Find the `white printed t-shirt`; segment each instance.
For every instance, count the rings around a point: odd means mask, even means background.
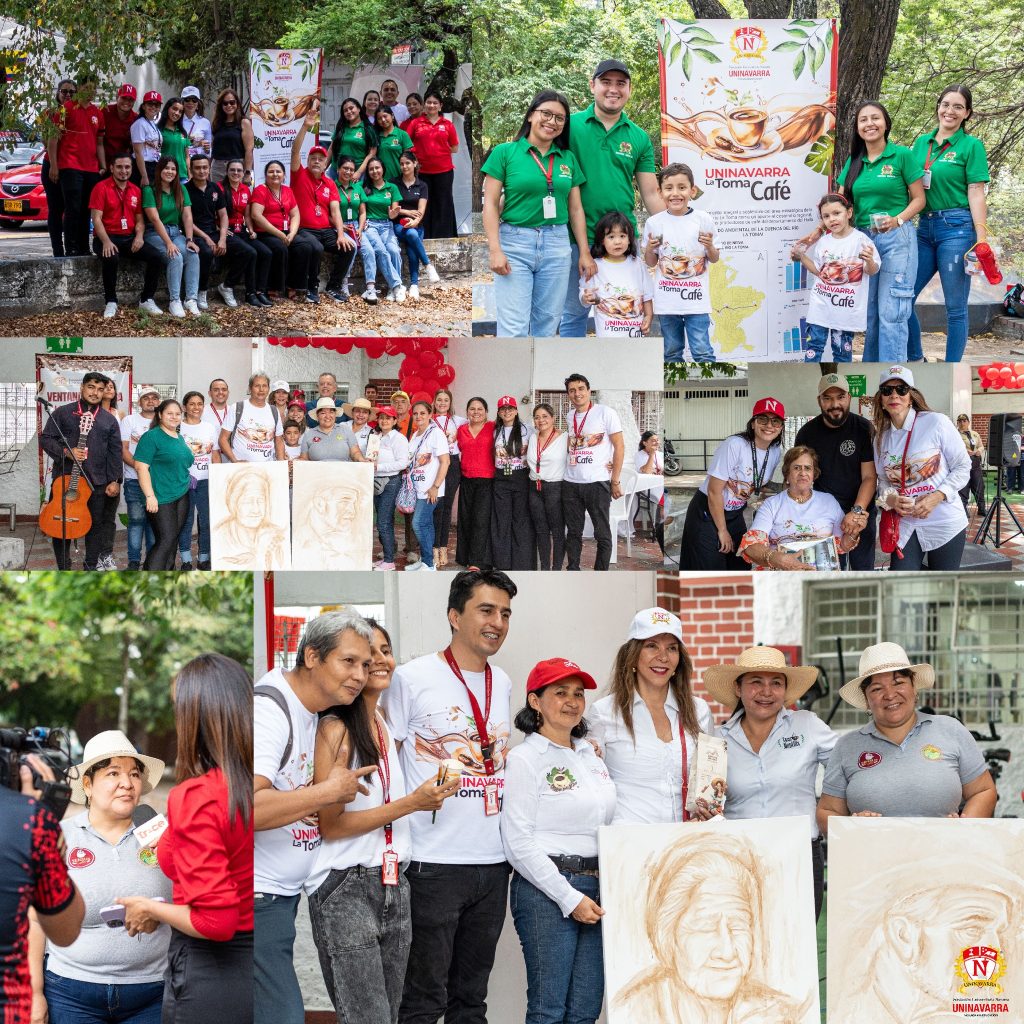
[[[206,480],[209,476],[209,467],[212,453],[218,450],[219,429],[214,428],[209,422],[202,421],[198,424],[190,424],[182,420],[180,428],[180,433],[183,439],[187,442],[193,453],[194,461],[189,474],[197,480]]]
[[[415,435],[409,440],[411,473],[411,478],[416,488],[417,499],[426,499],[430,488],[437,482],[438,486],[437,498],[444,497],[445,477],[438,479],[439,471],[439,458],[449,454],[448,441],[444,433],[438,428],[431,424],[420,438]]]
[[[742,509],[753,495],[754,487],[754,476],[751,453],[751,443],[741,436],[734,435],[725,439],[716,450],[705,478],[700,485],[700,491],[707,496],[709,479],[713,478],[725,481],[726,485],[723,492],[724,508],[726,512]],[[765,466],[761,482],[762,486],[770,481],[781,459],[782,445],[774,445],[766,452],[755,448],[758,472]]]
[[[489,778],[484,768],[474,716],[466,690],[439,652],[419,657],[396,669],[390,688],[386,692],[387,716],[395,741],[401,744],[400,759],[408,793],[427,781],[436,779],[439,761],[453,757],[464,765],[459,791],[445,801],[432,825],[430,811],[409,814],[413,860],[450,864],[496,864],[506,860],[499,830],[499,815],[485,816],[484,787]],[[505,758],[509,748],[511,682],[504,670],[492,665],[492,696],[486,731],[494,740],[493,758],[499,799],[504,785]],[[464,678],[485,714],[485,673],[463,671]]]
[[[514,438],[514,432],[504,425],[495,429],[494,437],[495,451],[495,470],[503,475],[508,471],[515,471],[527,468],[527,456],[530,437],[533,431],[525,424],[520,422],[520,434],[521,442],[520,455],[516,456],[511,454],[511,443]]]
[[[141,413],[133,413],[124,417],[120,422],[121,442],[127,441],[129,454],[133,457],[139,441],[148,430],[153,421],[152,417],[148,418],[143,417]],[[138,479],[137,471],[126,463],[123,467],[123,477],[125,481]]]
[[[211,404],[204,405],[204,409],[201,418],[205,422],[210,423],[215,429],[219,441],[219,433],[223,426],[229,412],[232,407],[232,402],[228,404],[223,411],[217,409]]]
[[[283,768],[278,769],[288,741],[289,725],[281,709],[268,697],[254,695],[254,774],[270,779],[274,789],[287,792],[311,785],[314,772],[314,753],[318,714],[307,710],[295,694],[279,668],[275,668],[255,684],[273,686],[284,694],[291,712],[292,730],[292,747],[289,759]],[[321,839],[317,814],[281,827],[256,832],[254,848],[254,884],[256,892],[295,895],[300,892],[314,868]]]
[[[232,451],[236,459],[245,462],[256,462],[273,461],[275,457],[275,437],[283,435],[283,425],[279,416],[275,430],[274,415],[269,404],[262,407],[253,406],[248,400],[244,400],[239,428],[236,433],[232,446]],[[235,414],[236,406],[231,404],[222,429],[230,431],[235,427]]]
[[[434,414],[431,421],[438,426],[445,435],[448,441],[450,455],[455,456],[461,455],[457,440],[457,431],[460,426],[469,422],[465,417],[449,415]]]
[[[610,480],[611,474],[610,466],[614,456],[612,435],[622,433],[622,426],[617,413],[609,407],[593,402],[588,411],[581,413],[574,409],[566,413],[568,440],[568,459],[564,477],[565,481],[582,484]]]
[[[791,498],[788,492],[783,491],[766,499],[755,514],[751,530],[763,531],[772,543],[783,545],[817,539],[840,536],[843,511],[833,495],[813,490],[808,502],[800,503]]]
[[[598,303],[593,305],[596,337],[606,337],[622,335],[640,337],[644,314],[644,301],[653,299],[653,282],[650,272],[638,257],[627,257],[619,260],[600,258],[596,260],[597,274],[588,280],[580,278],[580,297],[588,290],[596,292]]]
[[[808,323],[840,331],[865,331],[867,324],[867,307],[869,279],[859,252],[865,244],[871,247],[875,264],[881,263],[878,251],[868,236],[855,229],[843,238],[837,238],[829,232],[808,248],[807,255],[813,261],[819,272],[811,289],[807,318]]]
[[[661,315],[711,314],[708,263],[706,248],[697,240],[700,233],[714,233],[714,223],[710,215],[704,211],[690,207],[687,213],[680,216],[664,211],[649,218],[644,227],[641,251],[645,251],[648,239],[653,236],[661,238],[654,280],[654,311]]]

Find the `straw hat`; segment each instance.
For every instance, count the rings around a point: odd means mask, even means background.
[[[145,769],[141,793],[146,794],[159,785],[166,765],[162,760],[139,753],[122,731],[110,730],[99,733],[85,744],[82,763],[69,768],[68,779],[72,792],[71,800],[76,803],[85,804],[86,796],[82,781],[87,771],[98,762],[111,758],[122,757],[135,758],[143,764]]]
[[[784,653],[774,647],[758,646],[744,650],[738,657],[736,663],[712,666],[706,669],[703,674],[704,687],[719,703],[730,708],[735,707],[738,701],[734,686],[737,679],[744,674],[754,672],[767,672],[785,675],[787,682],[784,703],[788,705],[794,702],[810,688],[818,677],[818,668],[807,666],[787,666]]]
[[[866,647],[860,657],[859,666],[859,675],[845,684],[840,690],[840,696],[849,704],[861,710],[867,710],[867,701],[860,687],[864,680],[875,674],[900,670],[910,671],[914,672],[914,686],[919,689],[933,687],[935,682],[934,668],[928,663],[911,663],[903,647],[889,641]]]

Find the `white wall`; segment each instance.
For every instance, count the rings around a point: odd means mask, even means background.
[[[456,374],[452,387],[457,412],[464,414],[466,403],[472,396],[483,396],[488,403],[491,415],[496,415],[496,399],[504,394],[511,394],[520,400],[530,395],[532,384],[533,351],[535,342],[531,339],[493,339],[450,338],[447,349],[447,360],[454,369]]]
[[[625,341],[621,339],[534,339],[534,388],[562,390],[564,378],[571,372],[578,372],[587,377],[593,390],[616,388],[637,391],[661,391],[664,385],[663,343],[661,339],[642,339]]]
[[[364,351],[355,347],[347,356],[327,349],[288,347],[270,344],[264,339],[258,339],[253,352],[253,369],[260,369],[267,373],[272,380],[283,379],[291,383],[302,381],[315,381],[322,372],[334,373],[340,384],[349,382],[351,396],[360,397],[369,374],[367,369],[370,364]],[[400,358],[384,358],[375,365],[394,365],[396,372]]]
[[[762,573],[751,574],[754,587],[754,640],[756,644],[801,646],[803,642],[802,628],[803,620],[803,591],[801,573]]]

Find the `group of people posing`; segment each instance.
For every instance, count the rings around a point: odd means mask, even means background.
[[[730,712],[717,730],[708,703],[694,694],[694,670],[679,618],[663,607],[638,611],[608,673],[608,692],[587,709],[586,692],[598,689],[594,673],[563,657],[539,660],[525,682],[525,704],[513,717],[512,680],[492,662],[508,636],[517,585],[500,570],[480,570],[456,575],[447,600],[450,645],[398,666],[386,627],[349,612],[331,612],[307,623],[293,669],[274,668],[257,686],[255,721],[256,914],[255,975],[257,1024],[302,1024],[304,1003],[292,962],[297,906],[305,891],[324,980],[339,1018],[378,1024],[435,1024],[441,1017],[482,1023],[495,951],[509,905],[527,965],[527,1021],[595,1022],[604,997],[598,828],[618,824],[700,823],[722,812],[709,806],[688,814],[687,788],[699,733],[728,739],[727,776],[720,785],[726,818],[806,816],[812,837],[815,913],[822,905],[824,862],[821,837],[833,815],[992,817],[996,787],[971,733],[954,718],[917,711],[917,691],[934,686],[935,672],[893,643],[878,643],[861,654],[859,673],[840,690],[844,701],[872,716],[866,725],[841,737],[811,712],[792,707],[817,679],[817,668],[787,665],[782,651],[758,646],[703,672],[703,689]],[[743,979],[757,968],[751,961],[704,978],[705,962],[682,963],[691,945],[650,936],[666,961],[627,996],[636,1019],[655,1019],[649,1008],[663,1004],[665,1020],[692,1004],[709,1020],[747,1020]],[[724,919],[717,913],[686,915],[702,888],[671,881],[673,922],[684,920],[718,949]],[[660,914],[647,930],[664,934]],[[526,737],[513,748],[513,726]],[[916,752],[912,777],[906,752]]]
[[[136,111],[137,89],[127,82],[119,87],[116,102],[101,108],[94,104],[95,81],[60,82],[55,109],[46,115],[57,125],[42,166],[51,244],[55,256],[87,255],[90,247],[102,259],[105,319],[118,313],[117,272],[120,258],[133,258],[146,264],[139,308],[152,316],[164,313],[154,298],[162,279],[166,282],[171,316],[199,315],[209,307],[211,273],[219,260],[226,271],[216,290],[227,307],[238,307],[235,289],[243,286],[246,303],[259,309],[287,299],[319,304],[322,255],[335,254],[325,293],[339,303],[350,299],[349,275],[356,252],[361,256],[366,284],[362,299],[375,305],[378,270],[388,285],[388,301],[418,300],[421,267],[431,283],[440,280],[422,240],[456,235],[452,190],[458,137],[452,122],[441,115],[442,99],[435,91],[398,103],[398,86],[392,79],[365,95],[362,103],[347,98],[328,147],[315,140],[304,167],[301,149],[307,132],[319,125],[319,104],[313,105],[294,140],[289,169],[276,159],[265,166],[263,183],[253,180],[254,134],[237,92],[227,88],[217,96],[212,120],[206,117],[199,88],[191,85],[166,100],[156,91],[146,92]],[[402,282],[403,250],[408,258],[408,290]]]
[[[698,195],[692,170],[684,163],[670,163],[657,172],[650,137],[624,113],[631,91],[630,71],[621,60],[603,60],[590,81],[593,104],[572,114],[566,97],[548,89],[534,96],[515,140],[495,147],[484,164],[484,224],[495,285],[498,336],[585,336],[591,307],[598,336],[644,336],[658,315],[667,361],[691,360],[704,363],[718,359],[709,337],[713,310],[710,268],[720,257],[713,217],[691,203]],[[865,331],[864,361],[902,362],[922,360],[921,333],[913,302],[938,271],[947,311],[947,361],[960,361],[966,348],[970,249],[987,238],[986,182],[990,181],[985,147],[966,127],[973,113],[970,88],[957,84],[943,90],[936,104],[936,127],[907,147],[890,141],[892,122],[883,104],[871,100],[856,107],[850,155],[837,176],[835,189],[818,202],[821,224],[796,244],[791,254],[813,277],[803,349],[807,361],[820,361],[830,344],[833,361],[852,361],[854,332]],[[634,186],[648,214],[641,234],[634,211]],[[831,302],[838,282],[844,290],[844,304]]]
[[[958,570],[966,543],[968,501],[973,492],[980,512],[986,510],[980,439],[963,414],[955,424],[943,414],[930,409],[909,368],[897,364],[882,370],[870,420],[850,411],[849,383],[843,374],[823,374],[817,387],[820,414],[798,429],[793,447],[783,453],[784,406],[771,396],[757,400],[744,430],[725,439],[716,450],[705,478],[687,506],[679,563],[681,571],[769,569],[815,571],[815,560],[801,557],[801,551],[819,541],[834,542],[839,565],[854,570],[874,570],[876,535],[893,571]],[[782,489],[768,496],[767,486],[781,463]]]

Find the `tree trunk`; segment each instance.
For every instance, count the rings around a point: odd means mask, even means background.
[[[745,5],[751,18],[762,19],[784,19],[789,17],[790,7],[790,0],[745,0]]]
[[[818,5],[817,0],[793,0],[792,18],[797,19],[816,19],[818,16]]]
[[[838,173],[847,158],[854,129],[853,112],[860,103],[866,100],[877,100],[896,29],[901,0],[879,0],[869,5],[859,0],[840,0],[840,27],[837,123],[833,172]]]
[[[731,16],[728,10],[717,0],[691,0],[691,5],[695,17],[702,19],[730,19]]]

